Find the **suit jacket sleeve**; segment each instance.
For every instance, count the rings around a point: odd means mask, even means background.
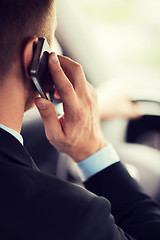
[[[128,173],[124,166],[120,163],[116,163],[90,178],[84,183],[87,189],[99,196],[102,196],[106,198],[111,202],[112,208],[112,213],[115,219],[117,225],[123,229],[124,231],[137,239],[144,240],[156,240],[160,239],[160,209],[158,205],[150,197],[145,194],[141,188],[137,183]]]
[[[79,224],[77,224],[78,228],[79,229],[75,229],[76,235],[75,239],[78,240],[86,240],[90,239],[95,240],[135,240],[127,234],[123,232],[123,230],[118,227],[115,223],[114,217],[111,214],[111,206],[110,202],[106,199],[102,197],[93,197],[91,203],[90,201],[87,207],[86,205],[85,211],[82,211],[82,212]]]

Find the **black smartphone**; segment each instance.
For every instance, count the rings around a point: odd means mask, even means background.
[[[48,73],[48,59],[49,55],[51,52],[49,45],[46,39],[44,38],[39,38],[38,41],[38,43],[35,43],[34,48],[32,61],[29,73],[30,73],[31,79],[32,79],[35,86],[42,98],[44,98],[48,99],[45,92],[45,86],[46,80]]]

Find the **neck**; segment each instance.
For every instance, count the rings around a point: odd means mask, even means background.
[[[24,105],[25,101],[24,96],[24,90],[21,85],[17,85],[14,79],[10,78],[9,80],[2,85],[0,95],[0,123],[20,133],[23,119],[24,109]]]

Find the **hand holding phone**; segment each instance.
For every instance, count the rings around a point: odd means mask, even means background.
[[[82,68],[79,64],[68,58],[63,56],[58,56],[58,58],[54,52],[49,55],[49,70],[59,95],[63,103],[64,114],[58,117],[55,110],[54,106],[51,102],[41,98],[37,98],[35,102],[38,108],[44,123],[46,135],[50,143],[60,151],[65,153],[69,155],[78,163],[96,152],[107,144],[100,127],[99,116],[99,112],[97,108],[97,99],[95,89],[87,82]]]

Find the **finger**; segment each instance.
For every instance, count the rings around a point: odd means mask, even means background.
[[[46,135],[49,141],[51,141],[57,137],[57,136],[62,137],[63,137],[63,130],[59,121],[55,110],[53,104],[49,101],[45,99],[41,98],[37,98],[35,101],[35,103],[39,111],[43,121],[45,129]]]
[[[55,53],[51,53],[49,57],[49,70],[51,74],[53,80],[59,95],[65,107],[65,110],[67,110],[67,113],[71,114],[70,113],[75,111],[76,109],[77,101],[77,97],[72,84],[67,77],[62,69],[59,61],[56,54]]]
[[[60,56],[60,55],[58,56],[61,66],[63,69],[66,75],[69,79],[73,85],[77,95],[80,93],[81,94],[86,91],[86,82],[87,82],[85,77],[84,72],[81,66],[81,65],[69,58],[64,56]]]

